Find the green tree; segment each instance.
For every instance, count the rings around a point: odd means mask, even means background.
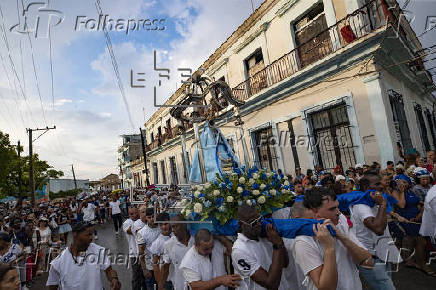
[[[6,196],[15,190],[13,180],[14,170],[15,172],[15,167],[19,161],[17,152],[14,147],[10,144],[9,135],[4,133],[0,131],[0,197],[2,198]]]
[[[30,165],[29,162],[30,156],[18,157],[17,150],[17,146],[10,145],[9,135],[5,134],[0,131],[0,198],[10,195],[15,196],[19,196],[19,171],[21,168],[22,176],[22,187],[21,189],[24,197],[28,196],[30,191],[29,174]],[[35,189],[41,189],[48,178],[58,178],[64,175],[63,171],[58,171],[48,164],[47,161],[39,160],[38,154],[33,154]]]

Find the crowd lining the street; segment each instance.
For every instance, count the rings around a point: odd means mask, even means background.
[[[97,244],[98,237],[95,224],[112,221],[116,237],[122,231],[126,235],[129,247],[128,265],[132,273],[132,285],[123,285],[124,289],[207,289],[225,289],[229,287],[242,289],[362,289],[362,280],[372,289],[395,289],[391,273],[406,267],[414,268],[435,279],[436,275],[429,262],[435,251],[436,223],[436,159],[434,150],[423,156],[412,154],[406,156],[405,161],[395,164],[391,161],[382,166],[376,162],[370,165],[358,164],[344,171],[339,165],[330,173],[319,166],[304,173],[298,167],[294,176],[288,176],[297,199],[271,214],[274,219],[323,219],[324,223],[313,227],[314,236],[299,235],[294,239],[282,238],[272,224],[262,229],[263,216],[252,206],[245,204],[240,206],[237,215],[239,230],[236,236],[214,236],[207,228],[191,233],[185,216],[179,213],[182,195],[176,185],[161,190],[153,186],[134,192],[134,200],[142,199],[142,205],[133,204],[127,191],[116,194],[101,192],[84,199],[70,198],[63,201],[42,203],[34,208],[28,204],[12,207],[8,204],[0,204],[0,289],[30,289],[33,279],[45,271],[49,272],[47,283],[48,289],[103,289],[102,270],[114,290],[122,288],[115,270],[111,267],[115,262],[106,255],[94,262],[86,258],[93,254],[98,257],[106,250]],[[340,212],[337,196],[351,192],[373,190],[371,197],[375,205],[357,204]],[[388,194],[398,201],[390,212],[382,193]],[[336,233],[332,237],[331,228]]]

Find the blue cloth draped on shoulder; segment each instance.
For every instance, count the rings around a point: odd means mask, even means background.
[[[304,200],[304,195],[300,195],[295,198],[295,202],[303,202]]]
[[[207,181],[212,181],[216,180],[216,173],[222,174],[222,163],[220,157],[224,159],[231,159],[234,167],[238,162],[237,157],[233,155],[232,150],[226,139],[218,128],[212,129],[207,121],[205,123],[200,138],[203,150],[204,161]],[[194,155],[189,177],[190,182],[202,183],[198,155],[198,149],[195,149]]]
[[[267,224],[272,224],[276,227],[278,232],[281,237],[286,238],[292,239],[296,237],[301,235],[310,236],[314,236],[313,227],[314,224],[318,224],[323,222],[323,220],[307,219],[278,219],[266,218],[262,220],[263,233],[265,236],[265,228]],[[196,232],[200,229],[207,229],[215,235],[233,236],[237,234],[239,226],[238,220],[233,219],[224,225],[220,225],[216,220],[211,224],[190,224],[189,228],[191,235],[195,235]],[[328,228],[332,236],[335,236],[335,233],[332,227],[328,226]]]
[[[376,190],[368,190],[364,192],[360,191],[353,191],[348,193],[342,194],[337,196],[339,203],[339,209],[342,211],[346,211],[352,206],[358,204],[364,204],[370,207],[374,207],[376,205],[370,194],[373,192],[376,192]],[[383,193],[383,195],[387,203],[387,211],[388,213],[392,211],[393,206],[397,204],[398,202],[393,196]]]

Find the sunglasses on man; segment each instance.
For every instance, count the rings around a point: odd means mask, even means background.
[[[262,217],[260,214],[259,216],[250,222],[246,222],[241,220],[240,222],[244,223],[244,224],[249,226],[252,227],[253,227],[259,223],[260,224],[261,224],[262,218]]]

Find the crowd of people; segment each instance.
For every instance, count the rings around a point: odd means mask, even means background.
[[[215,236],[207,228],[191,232],[189,222],[180,212],[180,201],[184,194],[175,185],[161,190],[153,186],[145,190],[135,190],[133,203],[127,193],[102,192],[82,200],[72,198],[59,202],[42,203],[36,208],[26,205],[11,208],[4,204],[0,207],[0,289],[23,289],[30,286],[32,279],[44,271],[50,272],[47,282],[48,289],[103,289],[102,271],[110,283],[112,289],[122,289],[117,274],[112,267],[118,261],[107,254],[107,250],[97,244],[97,224],[112,221],[116,238],[122,229],[128,241],[127,265],[131,271],[131,285],[123,285],[123,289],[225,289],[229,287],[239,289],[362,289],[362,282],[372,289],[395,289],[391,273],[409,267],[420,271],[431,279],[435,279],[436,275],[431,263],[436,244],[436,159],[434,151],[428,151],[425,157],[408,155],[404,162],[380,164],[376,162],[370,165],[358,164],[345,170],[338,166],[330,173],[319,166],[304,173],[298,167],[294,176],[289,176],[296,198],[284,207],[265,217],[255,207],[245,204],[240,206],[237,213],[239,229],[236,236]],[[319,225],[313,225],[313,235],[297,235],[292,239],[282,237],[272,224],[263,227],[263,219],[271,217],[277,219],[306,219],[323,220]],[[337,197],[351,193],[369,193],[370,202],[341,208]]]
[[[54,260],[61,251],[73,243],[68,237],[75,237],[76,233],[84,222],[88,222],[92,224],[105,223],[108,219],[112,219],[117,235],[121,226],[121,214],[127,215],[128,201],[128,194],[124,191],[117,195],[102,191],[97,194],[83,198],[70,197],[60,201],[41,202],[37,207],[32,207],[30,203],[24,202],[20,204],[6,203],[0,205],[0,289],[26,289],[30,288],[33,280],[51,268],[50,262]],[[98,239],[97,233],[93,228],[93,241]],[[10,286],[2,287],[3,282]],[[13,277],[13,281],[5,282]]]

